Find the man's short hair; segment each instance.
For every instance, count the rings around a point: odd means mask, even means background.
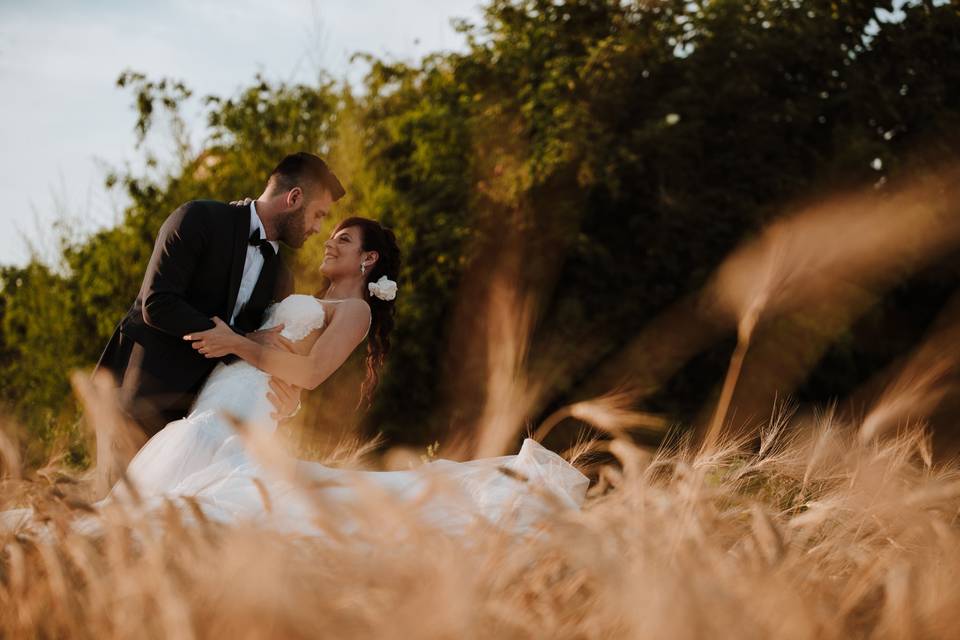
[[[298,186],[305,190],[308,183],[315,183],[321,185],[329,191],[335,202],[344,196],[346,192],[339,180],[320,157],[303,151],[285,156],[269,175],[268,183],[272,183],[282,191],[288,191]]]

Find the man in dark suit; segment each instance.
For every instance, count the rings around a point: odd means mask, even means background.
[[[214,315],[230,325],[233,330],[266,344],[278,344],[278,330],[256,332],[268,304],[292,293],[292,275],[280,260],[278,241],[298,249],[309,236],[319,231],[322,221],[346,191],[321,158],[302,151],[284,158],[270,175],[264,192],[249,205],[236,205],[206,200],[191,201],[177,208],[161,225],[138,297],[113,334],[96,367],[111,372],[119,385],[120,408],[149,438],[169,422],[184,417],[217,361],[203,357],[182,336],[214,327]],[[274,380],[284,392],[271,398],[279,412],[300,392]]]

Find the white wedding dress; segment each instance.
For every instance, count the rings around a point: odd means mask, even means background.
[[[257,454],[246,445],[251,441],[269,445],[277,424],[270,417],[273,408],[267,397],[270,376],[240,359],[230,364],[217,364],[187,417],[171,423],[149,440],[130,463],[126,474],[141,498],[141,510],[188,498],[209,519],[226,523],[251,523],[294,534],[323,535],[332,525],[323,518],[336,518],[336,529],[343,534],[359,524],[349,515],[351,509],[372,496],[410,506],[421,519],[450,533],[460,533],[481,520],[514,531],[527,531],[548,512],[560,508],[578,509],[583,501],[589,480],[559,455],[526,438],[518,454],[463,462],[438,460],[411,470],[377,472],[340,469],[290,457],[276,444]],[[282,335],[295,342],[324,324],[324,305],[312,296],[291,295],[269,309],[262,329],[284,324]],[[130,496],[119,483],[102,503],[121,501]],[[235,429],[228,415],[243,424],[242,430]]]

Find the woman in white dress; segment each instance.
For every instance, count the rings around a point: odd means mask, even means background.
[[[400,255],[393,232],[371,219],[349,218],[338,225],[326,243],[321,271],[331,283],[321,298],[293,294],[269,309],[262,329],[283,325],[283,350],[266,347],[237,334],[217,319],[215,328],[184,337],[209,359],[235,353],[241,359],[215,367],[188,416],[167,425],[140,450],[127,469],[128,484],[118,483],[102,503],[126,502],[148,511],[169,501],[186,498],[209,519],[228,523],[248,522],[295,534],[322,535],[331,523],[317,523],[317,500],[348,507],[371,487],[390,498],[415,504],[421,517],[452,533],[462,532],[479,519],[516,531],[529,529],[542,514],[558,506],[577,509],[583,500],[589,480],[559,456],[527,438],[519,454],[464,462],[438,460],[415,470],[378,472],[345,470],[288,457],[279,446],[268,446],[272,456],[267,464],[248,448],[243,437],[268,444],[277,426],[268,397],[270,376],[312,390],[330,376],[367,337],[367,376],[360,393],[369,402],[390,343]],[[347,517],[336,524],[344,532],[352,526]],[[135,501],[126,487],[136,489]]]

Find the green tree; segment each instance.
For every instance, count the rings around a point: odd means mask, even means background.
[[[71,367],[92,365],[116,322],[136,294],[155,232],[168,213],[187,199],[255,196],[278,157],[303,148],[329,157],[349,188],[339,212],[375,217],[394,227],[405,251],[393,352],[365,428],[403,442],[431,441],[474,420],[482,397],[485,345],[470,338],[486,330],[480,304],[494,274],[510,270],[519,289],[538,296],[530,365],[550,388],[528,419],[576,396],[594,376],[610,367],[632,336],[671,304],[698,290],[727,252],[794,202],[827,188],[888,181],[920,163],[955,158],[960,102],[960,70],[951,62],[960,55],[960,11],[949,3],[911,2],[891,21],[892,3],[855,0],[623,3],[616,0],[491,0],[479,25],[460,24],[467,41],[465,52],[432,54],[415,63],[391,63],[368,56],[369,72],[360,90],[321,77],[315,86],[276,84],[259,77],[234,97],[205,97],[209,118],[202,148],[191,150],[179,110],[193,93],[181,83],[126,71],[117,82],[135,95],[137,145],[150,136],[160,115],[173,122],[175,157],[165,164],[150,158],[145,173],[117,172],[107,181],[130,198],[120,225],[80,240],[64,240],[59,262],[0,271],[0,370],[6,382],[1,395],[44,452],[60,436],[71,432],[78,461],[82,453],[65,374]],[[940,268],[921,273],[891,292],[867,314],[871,333],[856,325],[838,340],[797,392],[815,401],[844,394],[909,347],[957,284],[957,273]],[[675,374],[648,404],[679,419],[689,419],[720,379],[730,348],[723,340]],[[306,428],[318,432],[354,424],[359,353],[351,365],[311,397]],[[298,291],[311,293],[323,284],[317,269],[323,242],[313,241],[295,256]]]

